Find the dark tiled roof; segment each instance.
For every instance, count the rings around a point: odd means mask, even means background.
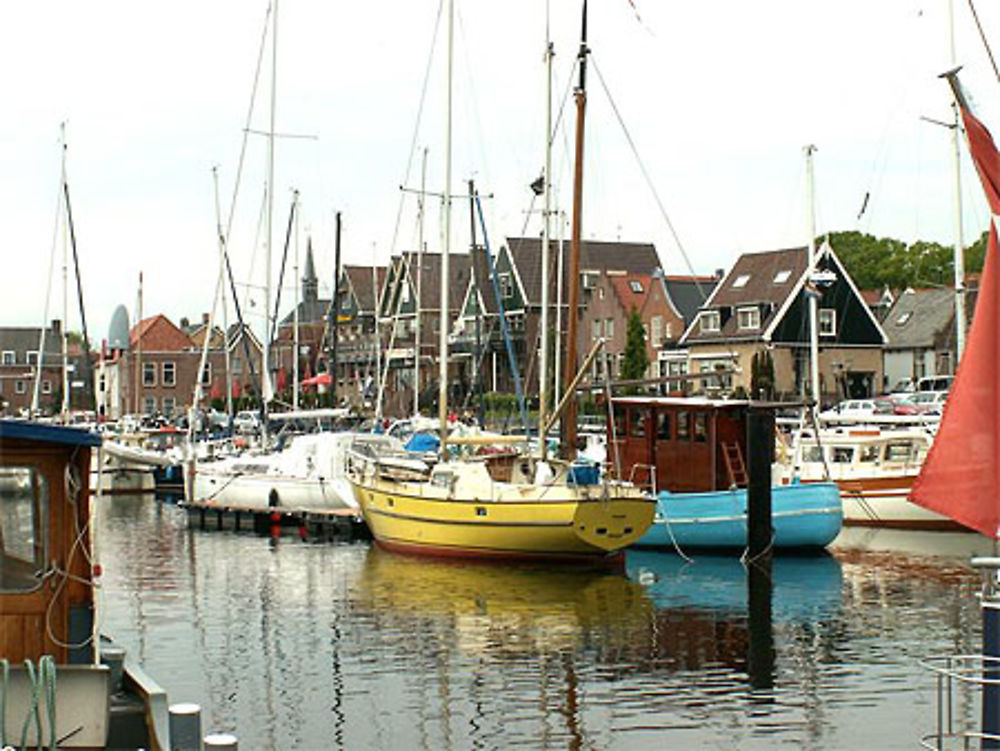
[[[19,366],[27,363],[27,352],[37,352],[41,330],[41,327],[0,327],[0,350],[7,351],[14,351]],[[47,363],[51,361],[58,361],[61,357],[61,330],[58,326],[46,328],[44,360]]]
[[[713,277],[689,277],[667,276],[663,280],[667,295],[682,317],[686,325],[690,323],[715,287],[719,280]]]
[[[954,347],[955,311],[955,293],[949,289],[908,289],[901,293],[885,318],[883,326],[889,339],[887,347],[891,349]],[[976,291],[971,289],[966,296],[967,309],[970,313],[974,307]]]
[[[650,274],[661,265],[655,246],[649,243],[637,243],[582,240],[580,255],[580,270],[620,271],[629,274]],[[523,284],[528,304],[536,306],[541,305],[541,238],[508,237],[507,244]],[[552,266],[550,277],[553,281],[552,300],[556,299],[554,290],[559,242],[550,241]],[[563,242],[563,265],[564,277],[568,271],[568,256],[570,243]]]
[[[380,293],[384,285],[387,271],[387,266],[376,266],[374,275],[372,266],[344,265],[343,269],[344,273],[348,278],[361,312],[369,312],[375,309],[375,282],[377,277],[378,289]]]
[[[426,311],[440,310],[442,267],[442,254],[424,252],[419,262],[419,268],[421,273],[420,288],[421,300],[420,309]],[[449,255],[449,309],[456,312],[461,305],[470,279],[472,262],[469,254],[452,252]],[[418,254],[411,251],[404,253],[404,258],[410,265],[410,272],[415,294],[417,289]]]

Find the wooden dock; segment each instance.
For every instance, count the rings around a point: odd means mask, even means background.
[[[202,530],[241,531],[274,536],[293,534],[310,541],[331,541],[338,540],[371,539],[370,533],[358,510],[350,509],[309,510],[281,507],[239,506],[193,501],[179,504],[187,511],[189,527]]]

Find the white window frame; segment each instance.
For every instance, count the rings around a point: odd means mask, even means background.
[[[41,393],[46,394],[52,394],[52,382],[48,379],[42,379],[41,384]]]
[[[742,274],[736,278],[732,284],[732,289],[740,289],[746,286],[752,276],[749,274]]]
[[[143,387],[157,387],[157,367],[155,362],[143,362],[141,379]],[[150,376],[148,379],[146,375]]]
[[[663,317],[658,315],[656,316],[652,316],[650,326],[652,342],[654,346],[658,347],[662,341],[663,337]]]
[[[710,310],[699,312],[699,329],[701,333],[718,333],[721,329],[721,316],[718,310]]]
[[[156,398],[152,396],[145,396],[143,399],[143,414],[150,415],[155,414],[156,410]]]
[[[38,361],[38,350],[30,350],[26,352],[26,360],[28,365],[31,366],[37,365]]]
[[[15,394],[24,395],[27,391],[26,384],[24,380],[20,379],[15,381]]]
[[[643,294],[643,289],[641,281],[634,279],[629,281],[630,290],[634,293],[639,294]]]
[[[513,282],[512,275],[508,272],[498,273],[498,281],[501,299],[510,299],[513,295]]]
[[[614,318],[607,318],[604,325],[605,339],[609,341],[613,339],[615,330]]]
[[[2,364],[6,366],[9,365],[16,365],[16,352],[12,350],[4,350],[2,353]]]
[[[177,370],[175,361],[164,361],[161,365],[161,382],[164,387],[172,387],[176,385],[176,378]],[[168,380],[168,365],[171,376]]]
[[[600,319],[595,319],[591,321],[592,325],[592,340],[595,341],[601,338],[601,331],[602,323]]]
[[[164,396],[162,399],[162,413],[168,417],[172,417],[175,413],[177,408],[175,397],[169,396]]]
[[[819,336],[834,337],[837,335],[837,331],[836,310],[832,308],[821,308],[818,312],[817,324]]]
[[[212,362],[206,362],[205,367],[201,374],[202,375],[201,382],[201,386],[210,386],[212,383]]]
[[[756,307],[742,307],[737,309],[737,325],[739,330],[759,330],[761,322],[760,310]]]
[[[773,279],[773,285],[781,285],[787,283],[791,275],[791,271],[786,269],[778,271]]]

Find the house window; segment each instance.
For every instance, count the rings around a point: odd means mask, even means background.
[[[600,339],[601,335],[601,320],[593,320],[592,323],[592,340],[596,340]]]
[[[745,287],[752,276],[748,274],[744,274],[737,277],[733,283],[731,288],[737,289]]]
[[[598,295],[598,299],[602,301],[605,297],[605,289],[602,287],[597,289]]]
[[[206,362],[204,368],[201,373],[201,386],[207,386],[211,385],[212,379],[212,367],[210,362]]]
[[[773,280],[773,284],[778,285],[785,284],[789,279],[791,274],[791,270],[779,270],[776,274]]]
[[[151,387],[156,385],[156,364],[151,362],[145,362],[143,365],[143,373],[142,378],[143,386]]]
[[[699,315],[700,331],[704,333],[716,332],[720,331],[720,315],[718,311],[704,311]]]
[[[38,362],[38,351],[29,351],[25,354],[27,354],[27,361],[28,365],[36,365]]]
[[[652,334],[651,338],[653,346],[659,346],[663,337],[663,321],[661,316],[653,316],[651,320],[651,330]]]
[[[667,363],[667,374],[672,376],[685,375],[688,373],[688,364],[686,360],[674,360]],[[683,390],[683,382],[678,380],[673,381],[668,381],[667,387],[669,391],[674,392]]]
[[[143,410],[144,414],[151,415],[155,413],[156,409],[156,401],[155,397],[147,397],[149,396],[143,398]]]
[[[605,322],[605,338],[609,340],[614,337],[614,318],[608,318]]]
[[[819,327],[819,336],[836,336],[836,310],[824,308],[819,310],[819,317],[818,321]]]
[[[51,394],[52,390],[52,385],[50,380],[43,379],[41,383],[41,390],[43,394]],[[103,388],[103,381],[102,386]]]
[[[633,293],[641,294],[643,292],[643,288],[641,282],[637,280],[631,280],[629,284],[630,288]]]
[[[664,334],[664,338],[668,340],[672,339],[672,322],[667,322],[665,327]]]
[[[26,384],[24,380],[15,380],[15,394],[26,394]]]
[[[239,357],[233,356],[230,361],[233,374],[242,374],[242,361]]]
[[[511,275],[508,273],[500,273],[498,277],[501,299],[507,299],[513,296],[513,285]]]
[[[172,361],[167,361],[162,363],[162,385],[171,387],[176,385],[176,364]]]
[[[168,417],[172,417],[174,413],[176,405],[175,398],[173,397],[164,397],[162,401],[162,410],[164,415]]]
[[[738,328],[742,330],[752,330],[759,329],[760,325],[760,310],[754,307],[752,308],[742,308],[738,309]]]
[[[2,365],[16,365],[16,356],[14,351],[2,351]]]

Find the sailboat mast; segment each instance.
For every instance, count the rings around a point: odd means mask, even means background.
[[[444,241],[442,250],[441,279],[441,299],[439,345],[439,389],[438,398],[440,433],[440,450],[442,458],[446,458],[448,403],[447,405],[448,339],[450,265],[449,260],[451,234],[452,122],[452,86],[453,64],[454,0],[448,0],[448,28],[446,126],[445,174],[444,205]]]
[[[549,342],[550,254],[551,158],[551,126],[552,111],[551,103],[553,46],[550,38],[549,21],[549,4],[547,0],[546,5],[546,49],[545,53],[546,71],[546,93],[545,108],[546,116],[543,185],[544,196],[543,204],[542,246],[540,255],[541,269],[541,324],[539,367],[538,423],[541,427],[546,424],[547,413],[548,365]],[[539,458],[544,461],[546,456],[546,436],[539,434]]]
[[[380,308],[378,291],[377,256],[377,246],[373,241],[372,248],[372,280],[375,304],[375,319],[374,337],[375,349],[374,353],[375,369],[374,388],[377,395],[376,406],[376,418],[380,423],[382,419],[382,396],[383,392],[381,384],[382,374],[381,351],[381,339],[379,323]]]
[[[965,347],[966,330],[967,326],[965,302],[964,265],[964,247],[961,188],[960,115],[957,102],[952,101],[953,121],[951,128],[952,161],[954,185],[953,203],[955,240],[954,247],[954,282],[955,296],[956,356],[953,365],[953,372],[957,372],[957,368]],[[949,0],[948,6],[949,18],[949,43],[952,70],[957,67],[954,24],[953,0]]]
[[[341,279],[341,211],[336,211],[335,216],[335,263],[333,293],[333,299],[331,305],[331,347],[329,371],[331,376],[330,392],[331,396],[331,406],[336,407],[338,403],[337,394],[339,379],[339,371],[337,363],[337,352],[338,348],[341,289],[340,285]],[[377,321],[377,308],[375,321]]]
[[[573,388],[573,381],[576,374],[579,279],[582,214],[583,184],[583,168],[586,98],[586,65],[588,50],[586,41],[587,27],[587,1],[583,0],[583,8],[581,40],[578,55],[579,83],[574,93],[577,113],[573,199],[573,209],[569,263],[567,279],[568,289],[567,299],[568,307],[565,380],[566,392]],[[577,432],[576,419],[577,409],[575,395],[568,399],[561,432],[564,455],[570,458],[575,457]]]
[[[228,306],[224,286],[226,266],[225,237],[223,233],[220,203],[219,198],[218,169],[213,167],[213,182],[220,258],[219,287],[216,297],[221,298],[222,307],[223,331],[222,343],[224,358],[224,364],[226,375],[226,410],[229,417],[233,417],[232,380],[228,335],[229,331],[228,318]]]
[[[419,413],[420,375],[422,300],[422,272],[424,244],[425,199],[426,181],[426,173],[428,150],[426,146],[422,153],[421,187],[418,199],[418,223],[419,227],[418,238],[416,284],[414,361],[414,380],[413,413],[416,417]]]
[[[63,203],[64,208],[62,216],[62,290],[63,294],[61,338],[62,397],[61,406],[61,422],[67,423],[70,406],[69,390],[70,384],[68,370],[68,223],[65,211],[65,203]],[[65,156],[66,152],[65,123],[61,125],[62,136],[63,156],[61,172],[61,180],[63,186],[66,182],[66,167]]]
[[[137,308],[138,314],[136,328],[136,357],[135,364],[136,368],[135,375],[135,414],[140,415],[142,376],[142,339],[143,329],[142,325],[143,317],[143,275],[141,270],[139,276],[137,303]]]
[[[294,194],[295,205],[293,209],[294,217],[294,256],[293,261],[294,271],[293,275],[294,283],[293,341],[292,363],[293,381],[293,409],[298,410],[299,406],[299,309],[300,305],[299,282],[299,194],[297,189]]]
[[[264,328],[264,343],[262,355],[262,377],[263,381],[262,396],[263,430],[266,437],[267,429],[267,417],[268,404],[273,396],[273,387],[271,381],[270,367],[271,323],[268,317],[270,313],[273,215],[275,135],[277,59],[278,3],[274,0],[273,5],[274,11],[272,21],[272,58],[270,104],[270,119],[267,140],[268,144],[267,157],[267,207],[265,253],[265,279],[264,302],[265,321]]]
[[[809,355],[810,371],[810,382],[811,396],[819,407],[821,400],[819,378],[818,325],[818,301],[814,290],[810,289],[808,298],[810,345]],[[816,251],[815,240],[814,182],[813,155],[816,150],[816,146],[809,144],[805,148],[807,179],[807,220],[808,242],[808,257],[807,274],[811,277],[815,271],[814,267]]]

